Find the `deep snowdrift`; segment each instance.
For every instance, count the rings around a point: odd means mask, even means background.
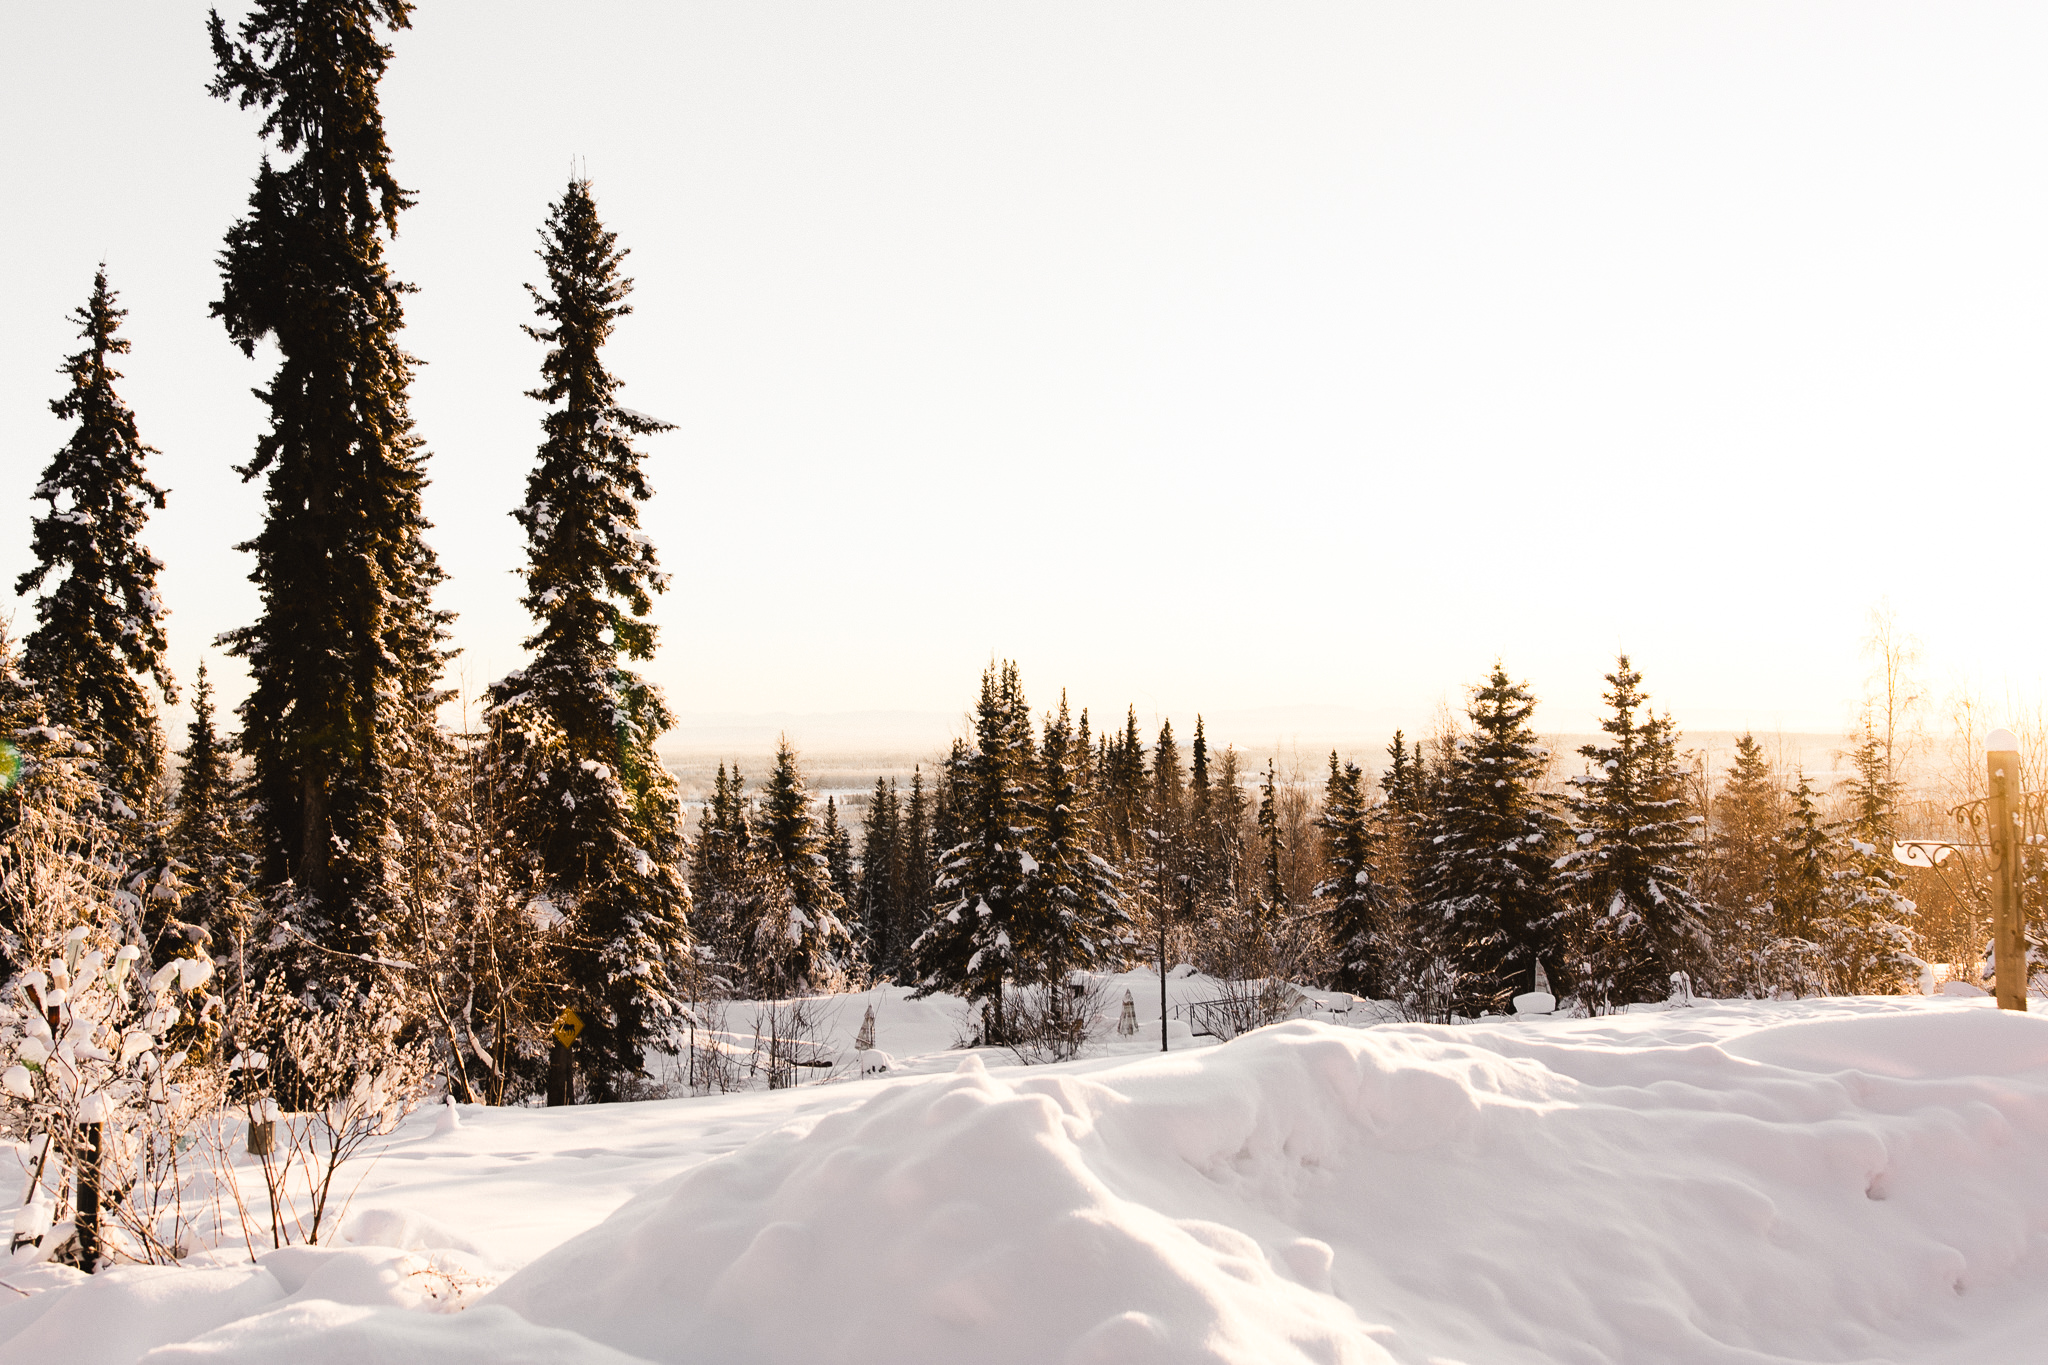
[[[949,1074],[609,1110],[616,1146],[663,1179],[535,1259],[460,1314],[432,1313],[413,1248],[292,1249],[252,1266],[126,1272],[0,1304],[0,1360],[129,1361],[158,1341],[152,1361],[382,1360],[799,1362],[1500,1361],[1708,1362],[2015,1359],[2037,1350],[2048,1319],[2048,1018],[2000,1013],[1983,1001],[1830,1000],[1637,1012],[1620,1018],[1357,1029],[1298,1022],[1172,1056],[1019,1069],[970,1053]],[[536,1157],[567,1134],[556,1114],[465,1112],[461,1128],[404,1140],[408,1179],[382,1179],[362,1200],[393,1243],[427,1243],[397,1208],[426,1203],[458,1235],[508,1215],[478,1152],[521,1131]],[[710,1157],[718,1130],[756,1132],[781,1117],[790,1121]],[[516,1216],[544,1226],[548,1198],[537,1186]]]

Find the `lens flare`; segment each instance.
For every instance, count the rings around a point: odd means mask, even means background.
[[[22,761],[19,749],[10,742],[0,739],[0,792],[4,792],[12,788],[19,778],[22,767]]]

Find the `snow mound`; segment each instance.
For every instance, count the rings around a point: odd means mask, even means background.
[[[2044,1324],[2035,1296],[2048,1252],[2048,1021],[1983,1013],[1867,1013],[1757,1029],[1753,1013],[1716,1026],[1710,1010],[1640,1020],[1358,1031],[1300,1022],[1251,1034],[1228,1047],[1083,1073],[989,1072],[976,1065],[780,1131],[652,1189],[509,1279],[488,1301],[648,1360],[976,1362],[1356,1362],[1425,1360],[1675,1362],[1957,1357],[1987,1322]],[[1691,1039],[1720,1027],[1727,1047]]]
[[[603,1224],[528,1266],[490,1297],[538,1323],[566,1328],[649,1359],[946,1361],[1097,1362],[1248,1360],[1387,1361],[1346,1305],[1327,1294],[1330,1248],[1279,1234],[1276,1246],[1212,1216],[1229,1208],[1151,1208],[1201,1167],[1220,1177],[1237,1148],[1283,1185],[1301,1164],[1261,1134],[1260,1103],[1250,1094],[1206,1114],[1223,1092],[1205,1085],[1191,1103],[1135,1104],[1117,1089],[1067,1076],[1020,1073],[998,1080],[973,1056],[952,1077],[886,1092],[864,1105],[776,1133],[636,1198]]]
[[[569,1333],[538,1328],[503,1308],[479,1307],[454,1317],[384,1310],[323,1300],[289,1305],[236,1323],[191,1342],[159,1348],[142,1358],[150,1365],[377,1365],[430,1361],[434,1365],[646,1365],[628,1356]]]
[[[158,1343],[183,1341],[266,1309],[286,1293],[267,1268],[246,1265],[199,1269],[147,1266],[120,1266],[0,1308],[0,1361],[62,1361],[69,1365],[128,1365]],[[9,1330],[20,1314],[20,1330]]]
[[[1146,1365],[1150,1362],[1751,1365],[1886,1360],[1926,1363],[2037,1358],[2048,1313],[2048,1018],[1996,1011],[1990,1001],[1917,997],[1652,1007],[1602,1019],[1523,1018],[1459,1027],[1284,1024],[1199,1050],[1024,1068],[953,1053],[848,1085],[580,1111],[465,1111],[461,1127],[399,1148],[409,1172],[348,1219],[344,1245],[265,1252],[256,1263],[121,1268],[89,1279],[54,1265],[13,1269],[0,1302],[0,1361],[337,1365],[382,1361],[588,1365],[634,1362]],[[502,1249],[480,1226],[552,1219],[554,1241],[494,1291],[467,1240]]]
[[[2048,1016],[1982,1009],[1964,1012],[1844,1019],[1823,1019],[1791,1023],[1731,1041],[1726,1049],[1734,1055],[1794,1070],[1824,1073],[1852,1071],[1897,1078],[1928,1078],[1965,1075],[2006,1076],[2048,1069]]]

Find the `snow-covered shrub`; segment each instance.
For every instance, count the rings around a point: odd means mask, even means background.
[[[264,1178],[268,1227],[261,1227],[236,1188],[244,1234],[252,1248],[266,1237],[272,1246],[316,1242],[342,1220],[352,1189],[337,1182],[344,1167],[374,1139],[389,1135],[428,1093],[435,1070],[431,1043],[424,1037],[410,1037],[390,992],[378,987],[360,989],[343,982],[335,1004],[316,1012],[273,986],[259,997],[259,1007],[270,1028],[265,1055],[237,1054],[240,1074],[262,1078],[242,1091],[239,1101],[251,1124],[273,1124],[269,1142],[256,1154]]]
[[[12,1249],[38,1259],[61,1252],[89,1269],[110,1255],[154,1262],[176,1259],[187,1219],[183,1195],[192,1172],[184,1157],[186,1131],[205,1111],[214,1087],[174,1039],[205,1025],[219,1005],[202,990],[214,970],[206,958],[175,957],[143,979],[135,970],[143,951],[135,944],[118,945],[95,925],[77,924],[64,931],[57,951],[16,979],[0,1012],[0,1058],[12,1059],[0,1076],[7,1097],[8,1127],[28,1137],[32,1166]]]
[[[1077,973],[1069,985],[1012,987],[1006,994],[1005,1011],[1006,1045],[1019,1061],[1028,1064],[1069,1060],[1079,1055],[1086,1043],[1100,1036],[1108,1024],[1110,1006],[1107,988],[1099,977]]]
[[[1465,975],[1451,957],[1430,952],[1418,945],[1400,959],[1396,981],[1396,999],[1392,1002],[1395,1016],[1403,1021],[1449,1024],[1457,1017],[1457,1006],[1466,996]]]
[[[683,1060],[683,1081],[687,1093],[694,1095],[731,1092],[745,1088],[748,1082],[739,1058],[729,1040],[725,1005],[720,1001],[693,1004],[691,1021],[686,1035]]]
[[[824,1026],[820,1003],[812,997],[797,998],[764,1002],[756,1006],[753,1019],[753,1044],[747,1067],[749,1076],[765,1075],[770,1090],[796,1086],[803,1070],[829,1070],[834,1060],[821,1036]]]

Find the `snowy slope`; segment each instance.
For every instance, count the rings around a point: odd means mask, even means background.
[[[330,1361],[1082,1362],[1215,1361],[1716,1362],[2024,1359],[2039,1355],[2048,1318],[2048,1018],[1997,1013],[1985,1000],[1858,999],[1647,1010],[1605,1020],[1506,1020],[1459,1027],[1284,1024],[1217,1046],[1018,1068],[997,1052],[927,1054],[885,1077],[776,1092],[553,1112],[465,1110],[415,1118],[366,1179],[347,1227],[356,1245],[217,1258],[212,1267],[120,1270],[86,1281],[44,1268],[4,1277],[30,1293],[0,1303],[0,1360],[177,1361]]]

